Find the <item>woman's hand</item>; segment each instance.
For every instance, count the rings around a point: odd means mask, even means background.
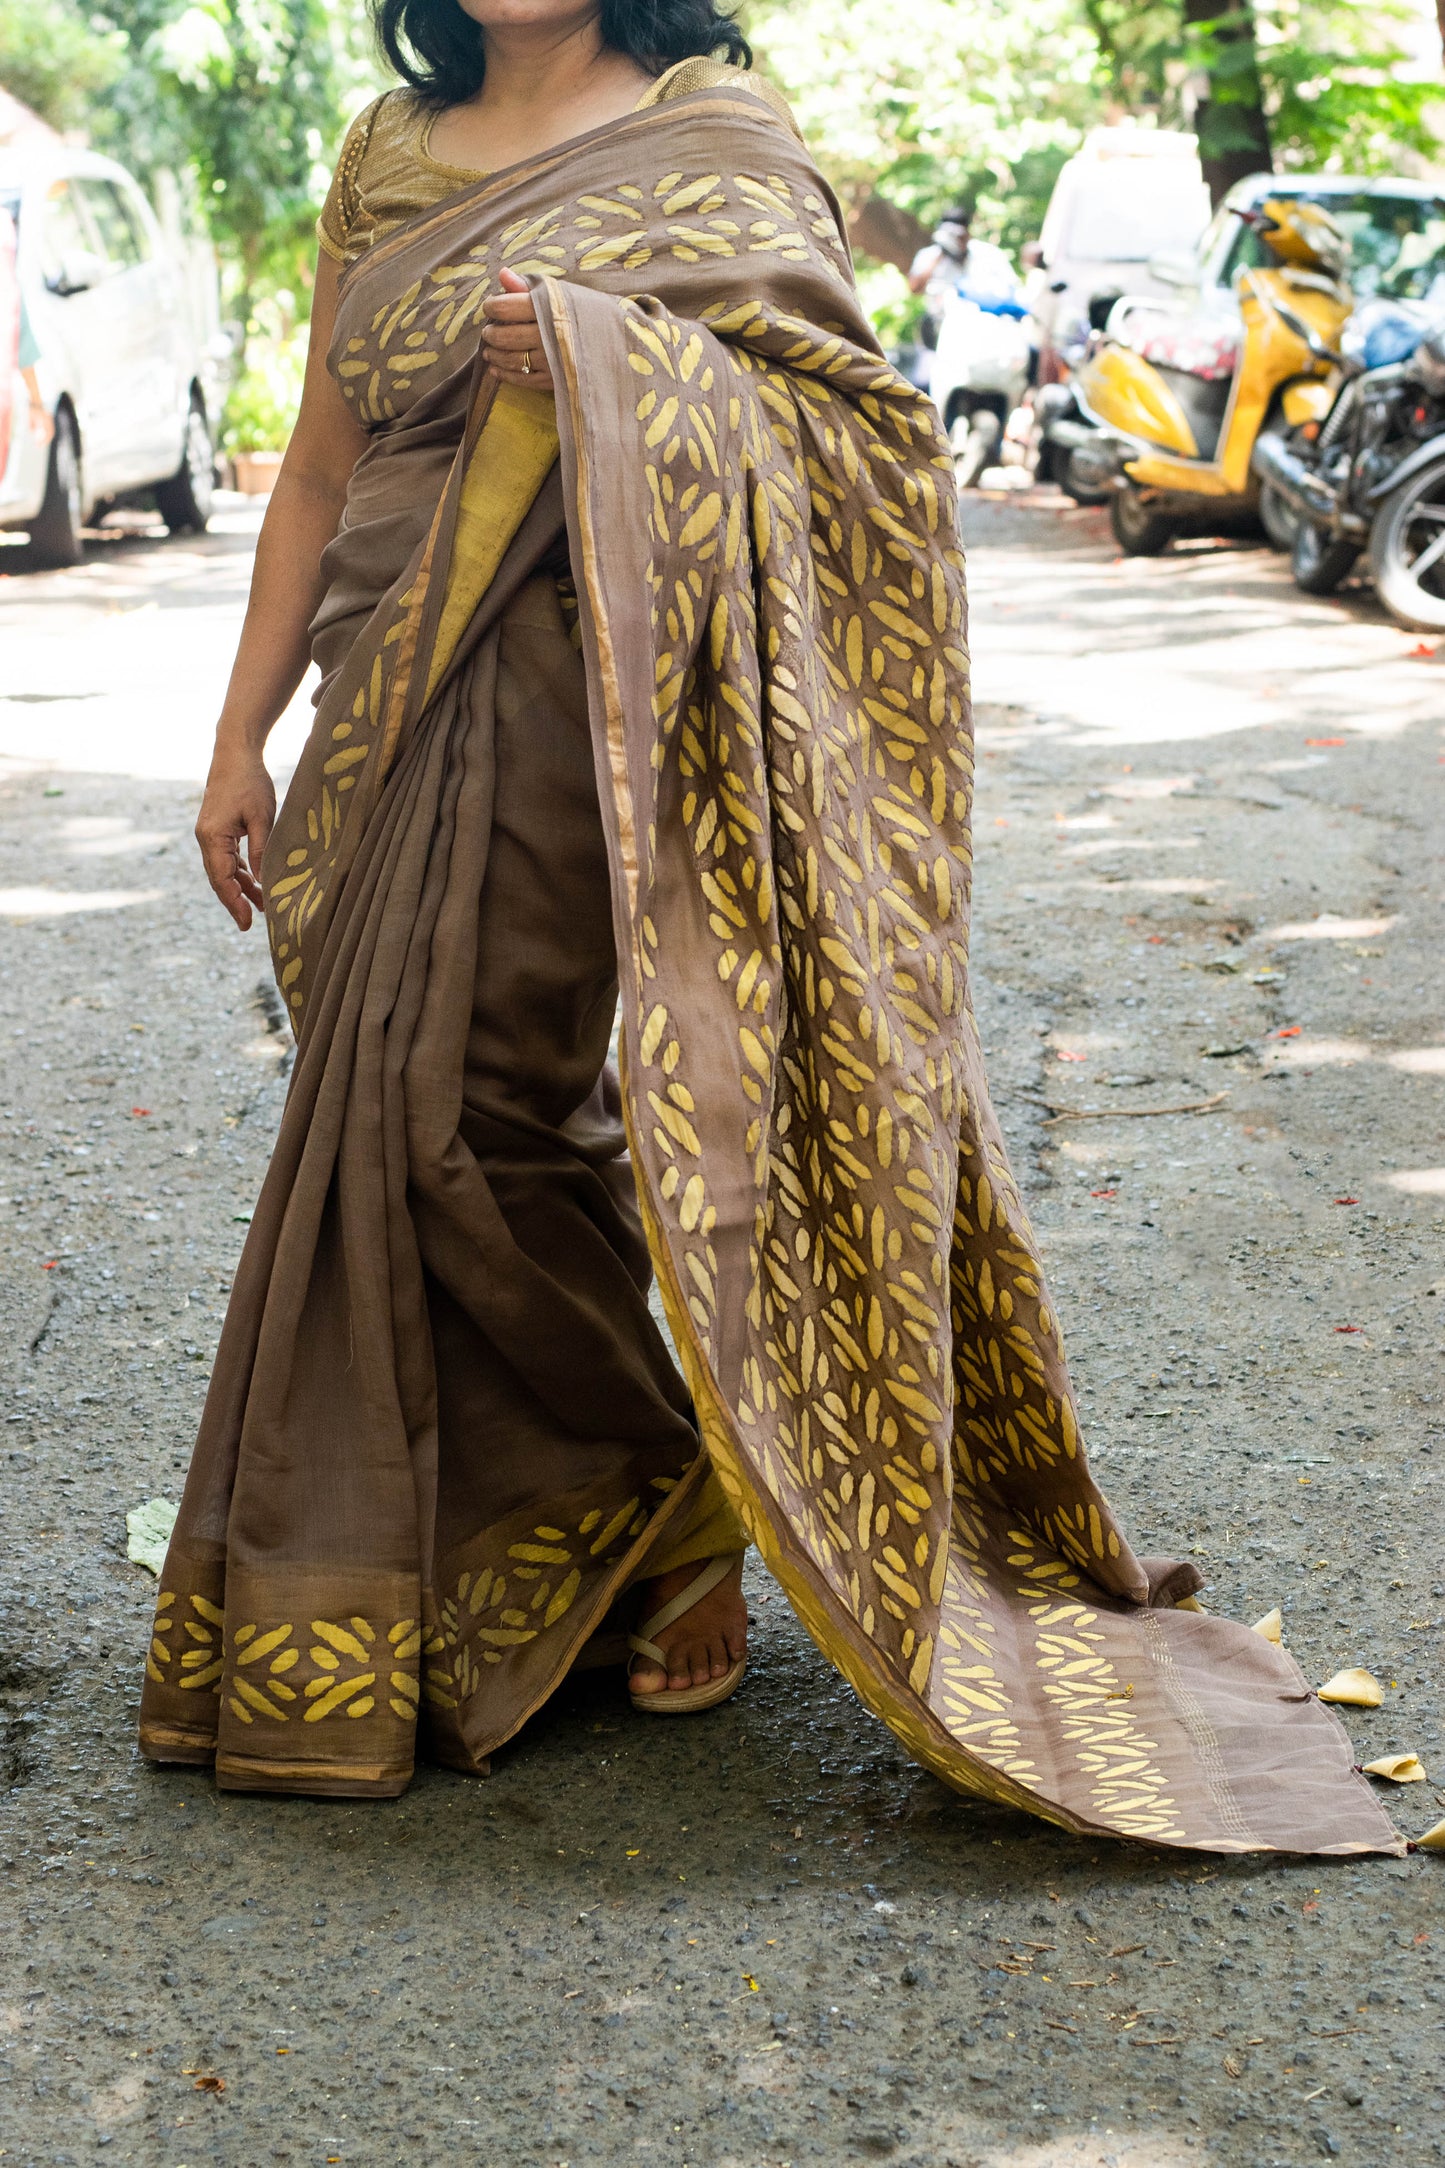
[[[227,756],[218,751],[209,774],[195,832],[208,879],[219,901],[243,931],[250,929],[254,909],[264,913],[264,901],[259,880],[263,852],[275,820],[276,800],[273,782],[259,754]],[[246,839],[246,859],[241,858],[241,838]]]
[[[522,277],[504,268],[499,275],[503,291],[489,296],[483,304],[484,323],[482,341],[486,359],[497,376],[505,383],[545,390],[555,389],[547,358],[540,339],[533,296]]]

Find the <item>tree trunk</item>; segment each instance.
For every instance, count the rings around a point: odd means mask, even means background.
[[[1252,174],[1272,171],[1273,159],[1259,73],[1250,0],[1182,0],[1186,30],[1207,41],[1205,68],[1208,89],[1193,115],[1201,165],[1215,207],[1235,182]],[[1436,1],[1445,13],[1445,0]]]
[[[878,193],[871,193],[850,211],[847,221],[849,240],[854,249],[894,265],[906,274],[916,253],[929,240],[929,229],[910,213]]]

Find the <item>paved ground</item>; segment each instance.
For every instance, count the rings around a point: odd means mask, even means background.
[[[136,1760],[132,1724],[152,1583],[125,1559],[125,1508],[178,1487],[233,1267],[279,1105],[284,1057],[259,938],[238,938],[205,895],[187,834],[243,588],[254,515],[233,505],[203,545],[112,542],[77,574],[0,579],[0,924],[5,1532],[0,1559],[0,2150],[6,2163],[130,2162],[156,2168],[465,2163],[480,2168],[801,2168],[880,2159],[908,2168],[1290,2168],[1322,2158],[1413,2168],[1445,2159],[1441,2049],[1445,1868],[1428,1858],[1335,1865],[1172,1856],[1078,1841],[945,1792],[865,1717],[756,1577],[754,1669],[737,1702],[697,1724],[641,1723],[609,1683],[562,1695],[482,1784],[431,1771],[388,1807],[217,1796],[202,1773],[155,1773]],[[981,735],[977,965],[998,1094],[1069,1326],[1096,1459],[1141,1544],[1199,1557],[1213,1607],[1251,1620],[1275,1603],[1311,1677],[1364,1662],[1386,1683],[1384,1708],[1348,1718],[1362,1758],[1414,1749],[1434,1779],[1391,1797],[1413,1834],[1441,1814],[1445,1526],[1441,814],[1445,670],[1361,596],[1312,603],[1262,551],[1206,548],[1153,564],[1117,563],[1095,517],[999,503],[971,513]],[[1139,1112],[1223,1096],[1209,1112]]]

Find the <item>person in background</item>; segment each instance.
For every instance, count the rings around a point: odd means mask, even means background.
[[[973,298],[1013,299],[1019,284],[1017,275],[1004,250],[972,236],[973,209],[963,203],[946,212],[936,227],[929,243],[916,253],[908,274],[909,291],[924,294],[927,306],[924,329],[924,344],[936,345],[938,327],[948,301],[960,290],[971,291]]]
[[[34,335],[22,291],[19,302],[19,325],[17,367],[28,396],[28,420],[31,431],[47,446],[54,436],[54,424],[39,384],[36,368],[40,355],[40,349]]]

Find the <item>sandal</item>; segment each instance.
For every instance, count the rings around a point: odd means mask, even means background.
[[[668,1670],[670,1659],[652,1637],[682,1617],[730,1572],[736,1554],[726,1554],[709,1559],[692,1582],[651,1617],[641,1622],[640,1631],[628,1636],[629,1650]],[[746,1655],[734,1661],[723,1675],[702,1685],[673,1690],[666,1688],[647,1694],[629,1694],[634,1709],[665,1716],[697,1713],[720,1705],[735,1693],[746,1670]]]

